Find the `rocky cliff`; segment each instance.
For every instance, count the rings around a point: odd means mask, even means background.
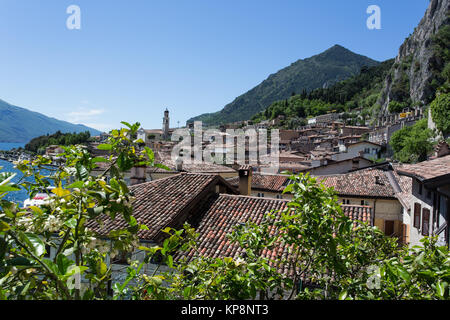
[[[449,24],[450,0],[431,0],[425,15],[410,37],[408,37],[399,49],[399,53],[389,75],[387,77],[378,102],[382,107],[382,113],[389,114],[389,104],[394,101],[403,106],[413,107],[427,105],[434,97],[436,86],[436,78],[445,63],[435,52],[433,40],[435,36],[442,27]]]

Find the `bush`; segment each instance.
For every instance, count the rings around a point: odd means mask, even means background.
[[[438,129],[445,135],[450,134],[450,94],[442,94],[437,97],[431,104],[431,110],[432,118]]]
[[[433,136],[432,130],[429,129],[427,125],[427,119],[422,119],[413,126],[409,127],[405,127],[397,131],[393,134],[389,143],[394,151],[394,158],[399,161],[405,163],[414,163],[427,160],[427,154],[433,150],[431,139]]]

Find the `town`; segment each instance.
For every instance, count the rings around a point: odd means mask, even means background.
[[[139,41],[124,60],[137,66],[123,68],[115,52],[107,57],[96,41],[108,37],[89,38],[91,50],[114,65],[90,57],[82,72],[92,69],[77,88],[87,96],[110,97],[104,108],[86,99],[65,114],[67,121],[59,120],[0,100],[0,300],[184,300],[182,307],[164,308],[174,316],[273,315],[271,300],[450,300],[450,0],[426,0],[426,11],[417,26],[401,45],[395,58],[373,60],[337,44],[311,57],[299,60],[276,72],[214,113],[205,108],[194,108],[190,95],[179,82],[196,84],[194,74],[176,63],[177,79],[160,77],[151,85],[130,79],[145,79],[140,69],[150,71],[137,59],[146,46]],[[81,7],[72,4],[67,10],[71,41],[84,41],[96,21],[86,20],[81,31]],[[359,37],[382,30],[397,21],[388,20],[381,29],[383,6],[373,5],[366,10],[371,15]],[[204,84],[195,101],[207,104],[212,90]],[[137,33],[122,43],[121,53],[138,38],[148,36]],[[198,304],[193,301],[238,301],[232,304]],[[132,14],[131,25],[139,21],[140,28],[147,24]],[[146,88],[146,99],[139,95],[139,84]],[[194,38],[185,53],[194,55]],[[179,11],[169,7],[164,19]],[[83,8],[83,17],[96,14]],[[182,62],[181,50],[172,50]],[[387,37],[376,46],[388,45]],[[121,117],[120,127],[111,124]],[[158,96],[158,90],[164,91],[166,98]],[[267,58],[258,47],[262,61]],[[168,65],[169,50],[163,60]],[[233,72],[230,83],[238,79]],[[115,88],[105,85],[113,80]],[[182,108],[190,105],[189,114]]]

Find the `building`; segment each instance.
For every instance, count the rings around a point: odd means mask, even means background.
[[[373,163],[372,161],[362,157],[358,156],[348,159],[337,161],[333,160],[331,155],[331,157],[327,158],[316,159],[311,161],[311,166],[299,171],[304,173],[308,172],[312,175],[320,176],[338,174],[342,174],[347,173],[354,170],[363,169],[371,166]]]
[[[411,188],[411,179],[399,175],[389,164],[375,167],[359,170],[345,174],[328,176],[317,177],[317,179],[327,187],[332,187],[336,192],[341,202],[345,205],[356,205],[369,206],[373,211],[373,225],[376,226],[388,236],[393,236],[399,238],[400,242],[405,243],[409,242],[408,234],[410,221],[409,222],[408,208],[403,200],[405,196]]]
[[[410,165],[404,165],[398,168],[398,173],[404,176],[411,177],[413,182],[409,200],[411,209],[410,220],[411,227],[410,236],[411,245],[419,245],[422,238],[426,236],[438,236],[438,244],[449,246],[450,206],[450,152],[447,143],[441,143],[438,147],[434,159],[416,164]]]
[[[251,187],[250,191],[248,191],[243,195],[250,195],[254,197],[266,198],[283,199],[292,199],[292,194],[282,194],[287,185],[289,184],[290,180],[288,175],[278,175],[262,174],[254,172],[250,175],[248,183]],[[242,179],[238,177],[227,179],[227,180],[231,185],[237,188],[239,187]],[[241,196],[244,193],[240,192]]]
[[[337,161],[349,159],[357,157],[363,157],[367,159],[378,159],[381,152],[381,145],[368,141],[357,141],[359,142],[349,143],[345,145],[341,144],[339,147],[341,152],[333,156],[333,160]]]

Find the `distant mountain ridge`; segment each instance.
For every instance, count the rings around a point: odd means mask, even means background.
[[[265,109],[276,101],[289,98],[294,93],[301,93],[304,89],[308,92],[318,88],[329,87],[335,83],[346,79],[359,73],[362,67],[371,67],[379,64],[379,62],[353,52],[339,45],[336,45],[322,53],[306,59],[296,61],[289,66],[271,75],[260,84],[246,93],[238,97],[231,103],[225,106],[220,112],[205,114],[190,119],[186,122],[202,121],[206,125],[216,125],[228,122],[232,122],[250,119],[255,114]]]
[[[40,113],[31,111],[20,107],[14,106],[0,99],[0,142],[10,142],[25,143],[36,137],[48,134],[52,134],[58,131],[65,133],[81,132],[88,131],[93,135],[97,135],[101,133],[100,131],[83,125],[71,123],[46,116]]]

